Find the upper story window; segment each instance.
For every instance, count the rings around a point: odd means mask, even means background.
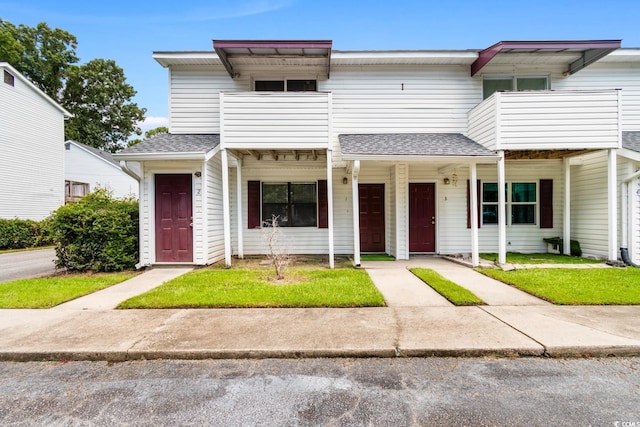
[[[548,76],[497,76],[495,77],[485,77],[483,80],[483,99],[487,98],[497,91],[518,91],[541,90],[549,90]]]
[[[267,91],[282,92],[286,90],[288,92],[317,91],[317,80],[295,80],[255,80],[255,91]]]
[[[4,71],[4,83],[9,84],[7,85],[14,86],[15,84],[15,78],[12,74],[5,70]]]

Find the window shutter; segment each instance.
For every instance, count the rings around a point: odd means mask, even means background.
[[[482,220],[482,213],[481,190],[481,181],[477,179],[477,192],[478,204],[477,208],[478,224],[478,228],[480,228],[482,223],[481,218]],[[470,213],[471,209],[470,207],[471,203],[470,192],[470,180],[467,180],[467,228],[471,228],[471,222]]]
[[[317,185],[318,209],[318,228],[328,228],[328,203],[327,180],[318,180]]]
[[[553,228],[553,180],[549,179],[541,179],[540,182],[540,228]]]
[[[248,228],[251,229],[261,228],[261,221],[260,210],[261,206],[260,191],[260,181],[248,181],[247,204],[247,210],[248,214],[247,216]]]

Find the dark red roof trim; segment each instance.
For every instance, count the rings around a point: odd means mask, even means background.
[[[481,51],[478,57],[471,66],[471,76],[475,75],[497,55],[502,52],[523,52],[528,53],[545,52],[564,52],[569,51],[582,53],[581,58],[569,64],[567,72],[573,74],[607,55],[621,46],[621,40],[591,40],[587,41],[501,41]]]

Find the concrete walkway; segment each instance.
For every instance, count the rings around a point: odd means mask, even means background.
[[[0,360],[24,361],[45,360],[98,360],[117,361],[166,358],[184,359],[229,358],[308,357],[487,356],[575,356],[640,355],[640,306],[556,306],[529,301],[524,305],[502,305],[467,307],[454,307],[429,294],[417,294],[407,266],[419,265],[434,269],[450,278],[462,277],[468,286],[477,276],[465,276],[459,268],[465,268],[437,258],[416,258],[404,265],[394,262],[367,266],[386,290],[396,285],[400,292],[386,291],[387,298],[399,305],[379,308],[229,309],[112,310],[121,300],[151,288],[182,273],[183,269],[153,269],[124,283],[52,309],[44,310],[0,310]],[[489,300],[493,291],[487,290],[484,298]],[[412,297],[423,305],[411,304]],[[514,294],[512,302],[520,302]]]
[[[465,266],[434,256],[416,256],[407,261],[390,261],[362,262],[362,267],[366,269],[376,286],[384,296],[388,305],[392,307],[415,306],[453,306],[448,301],[411,273],[408,269],[415,267],[429,268],[455,283],[469,290],[483,300],[487,305],[504,306],[539,306],[550,305],[549,303],[496,280],[483,275]]]

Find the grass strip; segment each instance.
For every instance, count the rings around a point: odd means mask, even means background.
[[[111,286],[129,279],[137,274],[133,272],[123,272],[125,273],[69,275],[62,275],[50,277],[30,279],[23,279],[0,283],[0,308],[22,309],[27,308],[31,309],[50,308],[60,304]]]
[[[411,268],[410,271],[428,285],[456,306],[480,305],[485,303],[483,301],[470,291],[443,277],[433,270],[424,268]]]
[[[510,252],[506,254],[506,262],[512,264],[599,264],[604,262],[602,261],[572,256],[544,253],[539,253],[527,254]],[[479,253],[480,257],[483,259],[494,262],[498,260],[498,254],[494,253]]]
[[[193,308],[270,307],[342,307],[385,306],[384,299],[364,270],[348,269],[310,269],[290,270],[285,283],[275,283],[268,277],[273,274],[272,270],[256,269],[232,269],[202,269],[191,272],[170,281],[146,293],[120,303],[119,308]]]
[[[554,268],[552,269],[527,269],[508,271],[504,271],[497,269],[479,269],[480,272],[488,276],[514,286],[519,289],[555,304],[566,305],[633,305],[640,304],[640,269],[626,268],[570,269]]]
[[[385,254],[365,254],[361,255],[361,261],[395,261],[395,257]]]

